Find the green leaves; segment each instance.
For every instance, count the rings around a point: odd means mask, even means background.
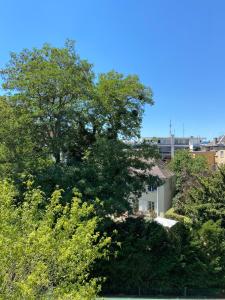
[[[129,294],[137,294],[139,287],[143,291],[162,287],[164,288],[172,286],[177,279],[173,273],[178,265],[179,256],[181,252],[178,237],[175,238],[173,233],[167,230],[155,222],[146,220],[142,218],[132,218],[134,217],[112,224],[107,229],[109,233],[117,231],[113,235],[111,246],[112,252],[117,254],[111,256],[109,261],[102,261],[96,267],[102,275],[107,277],[106,281],[103,285],[103,291],[107,294],[114,294],[118,293]]]
[[[65,157],[70,160],[81,160],[84,153],[98,138],[103,136],[111,139],[124,138],[128,139],[139,136],[144,106],[153,103],[151,90],[143,85],[137,76],[125,76],[113,71],[99,76],[99,80],[95,82],[91,64],[85,60],[81,60],[75,50],[73,42],[67,41],[64,48],[56,48],[46,44],[41,49],[23,50],[20,54],[12,53],[10,63],[1,72],[3,79],[3,88],[11,93],[5,100],[14,108],[21,108],[28,114],[32,122],[32,132],[35,136],[40,149],[47,149],[57,163],[63,162]]]
[[[176,151],[175,156],[171,162],[170,161],[170,166],[171,170],[175,173],[176,177],[176,187],[177,193],[174,199],[173,204],[175,208],[180,214],[184,214],[184,206],[187,199],[187,195],[191,187],[195,186],[198,182],[197,178],[201,175],[209,174],[209,169],[206,161],[204,157],[196,156],[198,157],[193,158],[191,153],[187,150],[179,150],[181,151]]]
[[[216,221],[220,220],[224,220],[225,215],[225,171],[223,166],[222,168],[218,170],[209,176],[207,177],[198,177],[198,187],[190,189],[189,196],[187,199],[187,204],[185,208],[186,214],[192,218],[195,222],[199,223],[203,223],[209,220],[213,220]],[[224,221],[223,222],[224,227]]]
[[[130,75],[126,77],[125,76],[114,71],[108,72],[110,73],[100,75],[96,88],[97,103],[96,109],[96,113],[100,115],[101,129],[110,138],[124,137],[127,138],[136,137],[140,134],[139,130],[141,125],[143,112],[145,104],[153,104],[152,95],[152,91],[148,88],[147,88],[140,82],[138,77]]]
[[[202,283],[194,283],[205,286],[220,287],[224,287],[225,254],[225,245],[224,241],[225,235],[225,171],[224,166],[216,171],[211,173],[207,171],[200,160],[190,158],[188,153],[184,153],[180,152],[172,163],[175,171],[178,177],[179,183],[181,183],[180,187],[184,187],[186,191],[179,190],[183,197],[180,197],[180,201],[175,204],[175,213],[168,212],[168,216],[178,218],[181,222],[185,223],[185,219],[190,220],[189,225],[186,221],[186,225],[190,228],[191,246],[194,250],[195,255],[197,252],[196,262],[193,266],[192,273],[197,274],[197,269],[202,268],[201,273],[205,275],[201,277]],[[175,214],[178,212],[183,214],[183,216]]]
[[[68,144],[72,135],[74,135],[77,128],[77,122],[80,118],[82,114],[82,107],[86,100],[90,98],[90,93],[93,89],[93,74],[91,70],[91,65],[86,62],[79,59],[71,43],[67,43],[65,47],[61,49],[52,47],[46,44],[42,49],[25,50],[18,54],[12,54],[10,63],[7,68],[1,71],[4,79],[3,88],[12,92],[13,96],[8,97],[7,100],[13,107],[20,107],[26,110],[32,120],[34,126],[33,130],[40,148],[47,147],[50,152],[58,163],[61,159],[60,154]]]
[[[46,158],[45,148],[40,151],[40,147],[36,140],[36,136],[32,134],[35,129],[31,117],[26,110],[21,107],[13,107],[9,102],[7,97],[2,96],[0,99],[0,157],[0,176],[11,176],[22,172],[26,169],[28,173],[42,163]]]
[[[142,174],[131,175],[131,169],[145,170],[151,166],[142,160],[156,155],[156,150],[142,145],[137,149],[123,142],[139,137],[144,108],[146,104],[153,104],[152,91],[141,83],[137,75],[125,76],[114,71],[99,75],[98,79],[94,80],[95,76],[92,70],[92,65],[78,56],[72,41],[67,41],[62,49],[45,44],[41,49],[23,50],[20,54],[12,53],[10,62],[1,72],[3,79],[3,88],[10,94],[1,98],[0,109],[0,158],[2,162],[0,166],[0,175],[19,179],[21,174],[33,174],[49,196],[57,184],[64,188],[67,201],[70,196],[75,185],[83,194],[86,200],[100,198],[104,203],[104,213],[120,213],[130,208],[129,200],[130,196],[141,192],[147,181],[153,179]]]
[[[104,255],[110,240],[103,236],[101,239],[96,229],[99,220],[94,214],[94,207],[83,203],[81,206],[81,201],[76,195],[69,205],[61,205],[61,190],[56,190],[53,194],[46,207],[45,205],[46,201],[45,196],[40,190],[31,188],[25,194],[22,206],[14,206],[14,199],[15,192],[13,186],[6,182],[1,182],[0,189],[1,194],[0,201],[0,261],[1,265],[0,276],[0,296],[9,299],[21,298],[26,299],[43,299],[47,297],[55,299],[66,299],[70,297],[74,299],[80,299],[80,292],[85,297],[81,299],[92,299],[98,289],[98,285],[96,279],[89,279],[89,273],[93,262]]]

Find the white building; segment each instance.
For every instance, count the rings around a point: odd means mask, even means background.
[[[192,137],[176,137],[172,135],[168,137],[147,137],[143,138],[143,140],[151,145],[156,145],[158,148],[161,155],[162,159],[170,159],[174,156],[174,152],[177,150],[188,149],[193,149],[200,146],[202,142],[205,138],[190,136]]]
[[[144,191],[138,201],[138,209],[140,213],[147,214],[153,212],[158,216],[164,216],[165,212],[171,207],[172,203],[172,199],[174,195],[175,189],[175,175],[170,171],[166,167],[162,162],[157,162],[155,166],[150,171],[151,175],[157,176],[162,180],[163,184],[155,189],[151,188],[151,186],[147,187],[145,193]]]

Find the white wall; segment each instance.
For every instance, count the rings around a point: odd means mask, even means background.
[[[147,190],[146,192],[142,193],[141,197],[139,199],[139,211],[144,213],[148,213],[148,206],[149,208],[148,202],[154,202],[155,210],[156,214],[157,213],[157,211],[159,216],[163,216],[167,210],[171,207],[175,186],[175,179],[176,178],[172,177],[168,179],[167,179],[163,185],[159,186],[157,190],[152,192]],[[157,201],[159,206],[157,210],[157,208]],[[158,202],[157,199],[157,193],[158,195]]]

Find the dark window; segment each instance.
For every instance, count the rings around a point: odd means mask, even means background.
[[[155,207],[155,203],[153,201],[149,201],[148,204],[148,209],[152,211],[154,211]]]
[[[157,187],[153,186],[148,186],[148,191],[153,192],[157,190]]]

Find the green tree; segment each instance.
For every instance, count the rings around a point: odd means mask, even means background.
[[[3,89],[12,93],[5,99],[15,107],[21,107],[31,114],[33,122],[33,131],[39,143],[40,147],[45,148],[53,155],[57,163],[61,162],[65,156],[70,159],[81,160],[83,153],[98,137],[103,135],[112,138],[125,137],[129,139],[138,136],[140,129],[144,105],[153,103],[151,90],[143,85],[136,76],[124,76],[113,71],[100,75],[99,80],[94,82],[94,74],[92,70],[92,65],[85,60],[81,60],[76,52],[72,41],[67,41],[64,48],[56,48],[46,44],[41,49],[23,50],[20,54],[12,53],[10,62],[1,72],[3,80]]]
[[[198,179],[198,186],[193,188],[189,191],[186,204],[184,208],[185,214],[191,218],[197,224],[202,224],[212,219],[215,222],[222,220],[222,225],[225,226],[224,219],[225,221],[225,167],[222,167],[213,173],[209,176],[206,177],[201,175]]]
[[[65,191],[63,195],[65,199],[70,199],[73,188],[75,185],[82,194],[83,198],[87,201],[95,201],[96,198],[102,199],[102,204],[97,212],[103,216],[109,214],[120,214],[126,211],[131,211],[137,204],[137,200],[142,190],[146,188],[146,185],[158,185],[159,179],[150,175],[149,170],[153,165],[153,161],[147,162],[142,158],[157,156],[157,149],[148,147],[147,145],[141,145],[141,152],[132,145],[126,144],[119,140],[113,140],[105,138],[99,138],[92,146],[90,150],[86,152],[82,162],[74,162],[73,165],[53,165],[42,171],[37,177],[38,179],[37,184],[43,186],[44,190],[49,194],[54,189],[55,185],[61,186]]]
[[[20,54],[12,53],[10,62],[1,72],[3,80],[3,88],[8,94],[4,97],[4,105],[9,109],[10,121],[5,122],[5,108],[0,106],[0,114],[4,125],[0,125],[0,144],[4,145],[4,152],[9,156],[17,156],[16,162],[12,159],[7,171],[2,173],[4,177],[12,173],[16,179],[19,173],[31,174],[37,177],[37,185],[41,184],[49,196],[57,184],[63,187],[66,195],[70,198],[74,186],[78,187],[86,199],[94,199],[98,197],[105,203],[109,213],[127,210],[129,206],[129,195],[138,195],[150,179],[146,174],[130,171],[137,167],[141,170],[149,169],[153,164],[144,162],[156,154],[156,149],[149,149],[148,154],[144,144],[138,149],[130,144],[124,142],[139,137],[144,108],[146,104],[153,104],[151,90],[142,84],[137,76],[131,75],[125,76],[114,71],[100,75],[96,81],[91,65],[87,61],[80,59],[75,50],[74,43],[68,40],[63,48],[56,48],[46,44],[41,49],[23,50]],[[8,141],[5,145],[3,141]],[[9,127],[10,131],[5,130]]]
[[[152,161],[147,163],[142,158],[156,155],[155,149],[149,148],[144,149],[144,144],[140,152],[129,145],[124,145],[124,142],[105,139],[99,139],[93,146],[92,150],[86,157],[82,166],[81,180],[77,181],[77,185],[84,195],[89,198],[94,196],[105,200],[103,203],[103,214],[111,213],[112,214],[121,214],[122,212],[129,211],[134,208],[141,191],[146,187],[146,184],[157,184],[158,178],[149,175],[149,170],[153,165]]]
[[[182,213],[192,221],[189,225],[191,232],[191,242],[192,248],[198,255],[196,262],[201,265],[202,274],[204,274],[204,283],[203,287],[224,287],[225,269],[225,243],[224,245],[225,230],[225,170],[224,166],[207,176],[196,176],[195,181],[196,179],[195,185],[189,188],[188,192],[186,194],[186,198],[182,208]],[[195,275],[197,271],[195,267],[192,271]],[[202,285],[199,281],[199,286],[203,286]],[[194,284],[198,286],[198,282]]]
[[[38,189],[33,189],[31,180],[28,183],[28,189],[24,196],[24,200],[21,206],[15,206],[16,190],[9,182],[3,181],[0,185],[0,260],[1,267],[0,272],[0,299],[93,299],[99,289],[100,281],[96,278],[90,278],[89,274],[94,261],[107,254],[107,246],[110,240],[104,236],[100,237],[96,230],[99,219],[95,214],[93,206],[86,203],[81,204],[80,195],[76,192],[70,204],[64,205],[61,202],[61,190],[55,190],[50,199],[47,200],[43,192]]]
[[[175,155],[169,165],[171,169],[176,175],[176,195],[174,199],[173,204],[178,213],[184,214],[183,207],[187,197],[187,194],[191,187],[195,186],[198,182],[197,178],[201,175],[205,175],[209,173],[209,169],[206,161],[204,157],[198,156],[194,158],[191,153],[187,150],[180,150],[176,151]]]

